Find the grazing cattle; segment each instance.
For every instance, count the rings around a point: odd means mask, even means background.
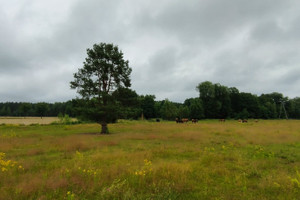
[[[188,119],[186,118],[181,118],[183,119],[177,118],[175,119],[176,123],[185,123],[183,122],[187,123],[188,121]]]
[[[241,123],[242,123],[242,119],[238,119],[238,122]]]
[[[225,122],[225,119],[219,119],[220,122]]]
[[[175,119],[176,123],[183,123],[183,121],[181,119],[177,118]]]
[[[188,118],[184,118],[180,119],[183,120],[181,121],[187,123],[189,121]]]
[[[245,119],[244,120],[243,118],[242,123],[247,123],[249,121]]]
[[[198,119],[192,119],[192,123],[197,123],[198,121]]]
[[[160,122],[160,118],[159,120],[157,117],[156,122]]]
[[[258,123],[258,120],[256,118],[255,122]]]

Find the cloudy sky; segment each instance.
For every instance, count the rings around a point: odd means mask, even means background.
[[[154,94],[159,101],[167,98],[172,101],[183,102],[186,98],[195,97],[199,95],[195,88],[200,82],[209,81],[231,87],[236,87],[242,92],[249,92],[259,95],[263,93],[280,92],[292,99],[300,94],[300,1],[294,0],[185,0],[109,0],[0,0],[0,102],[7,101],[51,102],[66,101],[78,96],[75,90],[71,90],[69,82],[73,80],[73,74],[81,67],[86,55],[86,49],[91,48],[93,44],[102,42],[118,44],[133,71],[131,75],[132,87],[138,94]]]

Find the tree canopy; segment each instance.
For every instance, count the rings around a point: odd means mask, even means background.
[[[24,102],[16,103],[12,102],[0,103],[0,116],[50,116],[67,115],[81,119],[80,121],[100,121],[104,113],[107,112],[106,118],[107,122],[113,122],[119,119],[140,119],[143,113],[145,119],[160,118],[167,120],[174,120],[175,118],[204,119],[210,118],[214,119],[219,118],[245,119],[250,118],[273,119],[286,118],[285,110],[288,118],[300,119],[300,98],[298,97],[291,99],[278,92],[274,92],[267,94],[256,95],[251,93],[241,92],[236,87],[227,87],[218,83],[216,84],[207,81],[199,84],[197,88],[204,83],[205,88],[200,86],[199,97],[186,99],[183,103],[170,102],[168,99],[156,101],[154,95],[140,95],[129,88],[125,87],[120,87],[110,91],[108,97],[109,100],[106,109],[102,106],[96,108],[99,104],[96,97],[92,97],[87,100],[83,98],[78,98],[65,102],[47,103],[43,102],[35,103],[28,103]],[[284,111],[282,102],[284,104]]]
[[[130,74],[132,70],[129,66],[129,61],[124,59],[122,51],[119,50],[118,46],[111,44],[102,43],[98,44],[94,44],[92,49],[87,49],[87,57],[82,68],[78,69],[78,73],[74,73],[74,81],[70,82],[72,89],[77,89],[77,91],[85,101],[81,101],[82,104],[80,104],[82,116],[91,120],[99,123],[102,127],[101,133],[108,133],[107,123],[113,120],[117,115],[117,105],[112,94],[116,89],[123,87],[127,88],[131,86]]]

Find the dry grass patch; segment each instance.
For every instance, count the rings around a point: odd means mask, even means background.
[[[28,156],[33,156],[40,155],[45,153],[44,149],[35,148],[33,149],[28,150],[27,155]]]
[[[22,194],[22,196],[29,198],[37,193],[42,191],[44,190],[45,180],[43,173],[39,172],[41,173],[27,174],[23,175],[16,186],[16,191],[17,191]],[[12,187],[13,189],[13,186]]]
[[[44,118],[38,117],[0,117],[0,124],[21,124],[25,125],[36,124],[49,124],[56,121],[59,121],[59,118],[57,117],[42,117]]]
[[[95,139],[98,136],[88,135],[84,135],[78,134],[80,135],[72,135],[61,137],[52,137],[51,140],[48,140],[51,142],[51,146],[55,147],[58,151],[65,152],[84,151],[85,151],[98,147],[98,145]]]

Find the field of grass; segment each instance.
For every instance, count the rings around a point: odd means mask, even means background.
[[[219,122],[215,120],[207,120],[194,124],[178,124],[171,122],[123,121],[109,125],[110,135],[97,135],[101,127],[96,124],[56,125],[0,125],[0,199],[6,200],[13,199],[69,199],[131,199],[211,199],[219,200],[246,199],[299,199],[300,195],[300,121],[292,120],[278,120],[241,123],[234,121]]]

